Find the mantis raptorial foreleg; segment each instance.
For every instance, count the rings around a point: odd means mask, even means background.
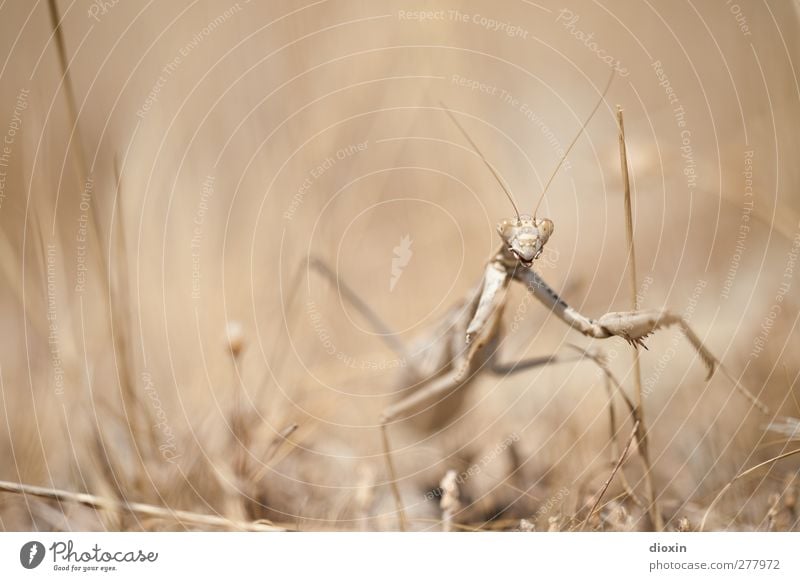
[[[497,312],[498,308],[503,302],[510,279],[509,273],[504,266],[496,261],[490,261],[485,270],[483,280],[480,286],[480,290],[475,311],[471,318],[466,331],[466,343],[470,344],[478,336],[491,326],[490,321]]]
[[[586,336],[601,339],[617,336],[624,339],[634,346],[644,346],[644,339],[659,329],[673,325],[678,325],[707,367],[709,379],[713,374],[718,362],[708,350],[683,318],[667,310],[650,309],[648,310],[608,313],[595,320],[591,319],[572,308],[535,272],[529,269],[519,269],[514,273],[515,279],[523,283],[530,292],[559,318]]]

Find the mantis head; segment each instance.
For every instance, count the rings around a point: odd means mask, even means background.
[[[498,224],[497,229],[509,253],[516,257],[524,267],[529,268],[535,259],[539,258],[545,245],[552,233],[554,226],[551,220],[532,217],[528,215],[522,215],[518,217],[505,220]]]
[[[515,258],[526,268],[532,266],[534,260],[540,257],[544,247],[553,231],[554,225],[550,219],[541,219],[536,217],[538,209],[549,187],[569,153],[593,116],[603,102],[614,77],[614,71],[612,70],[601,96],[564,153],[545,184],[541,194],[534,208],[533,216],[529,215],[520,215],[513,197],[500,175],[483,154],[449,109],[442,105],[442,107],[493,175],[503,190],[515,211],[516,217],[511,219],[507,219],[498,224],[497,230],[503,241],[506,251]]]

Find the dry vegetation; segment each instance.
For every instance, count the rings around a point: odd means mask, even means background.
[[[377,424],[380,413],[400,392],[396,355],[338,290],[304,267],[311,255],[325,261],[407,343],[423,335],[474,285],[498,242],[493,225],[511,213],[502,192],[439,108],[440,100],[457,112],[527,212],[609,75],[601,56],[618,58],[623,71],[551,187],[540,212],[556,223],[539,271],[572,305],[591,316],[629,308],[632,301],[615,103],[624,106],[637,267],[637,305],[670,307],[685,317],[727,369],[705,383],[703,365],[675,329],[652,336],[637,368],[625,341],[589,342],[514,288],[505,309],[504,360],[568,352],[571,344],[603,351],[623,394],[591,362],[549,366],[507,376],[479,375],[445,423],[404,422],[391,426],[398,487],[413,530],[646,530],[660,525],[669,530],[799,530],[800,510],[799,338],[800,164],[800,114],[798,9],[796,3],[743,4],[738,13],[725,3],[570,2],[569,15],[551,3],[416,2],[224,2],[16,2],[0,7],[0,127],[3,180],[0,195],[0,312],[4,331],[0,362],[0,530],[393,530],[399,526]],[[733,388],[737,380],[770,406],[768,418]],[[403,10],[445,10],[423,23],[399,13]],[[650,470],[644,468],[641,429],[646,429]],[[494,31],[481,14],[510,25]]]

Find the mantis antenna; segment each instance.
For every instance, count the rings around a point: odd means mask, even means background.
[[[445,111],[456,126],[485,164],[491,172],[505,193],[511,204],[516,214],[518,221],[520,218],[519,211],[511,194],[499,174],[490,163],[455,117],[449,108],[447,108],[440,100],[440,105]]]
[[[556,167],[550,176],[534,209],[533,215],[536,216],[539,207],[548,189],[569,153],[577,141],[584,131],[586,127],[604,100],[614,78],[614,71],[613,68],[611,74],[602,93],[600,98],[585,121],[565,152],[559,161]]]

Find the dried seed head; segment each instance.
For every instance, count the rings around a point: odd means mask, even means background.
[[[357,503],[361,508],[364,513],[368,512],[370,506],[373,504],[375,495],[375,475],[370,467],[366,466],[362,466],[358,471],[359,475],[355,497]]]
[[[677,527],[677,532],[691,532],[692,530],[691,524],[688,518],[684,516],[679,519]]]
[[[779,506],[781,498],[781,495],[777,493],[773,493],[769,495],[768,500],[769,507],[768,514],[769,516],[773,517],[777,514],[779,510]]]
[[[456,470],[449,470],[442,479],[440,485],[442,492],[440,503],[440,508],[444,511],[456,512],[460,506],[460,492],[458,486],[458,476]]]
[[[797,505],[798,487],[793,474],[786,477],[786,485],[784,495],[784,506],[789,510],[793,511]]]
[[[629,514],[627,510],[624,505],[618,504],[614,510],[613,515],[616,522],[616,526],[619,528],[624,529],[628,528],[630,525],[630,519]]]
[[[225,335],[226,347],[234,358],[238,358],[244,348],[245,342],[243,325],[237,321],[230,321],[226,326]]]
[[[535,525],[530,520],[522,518],[519,523],[519,528],[518,526],[520,532],[535,532]]]

